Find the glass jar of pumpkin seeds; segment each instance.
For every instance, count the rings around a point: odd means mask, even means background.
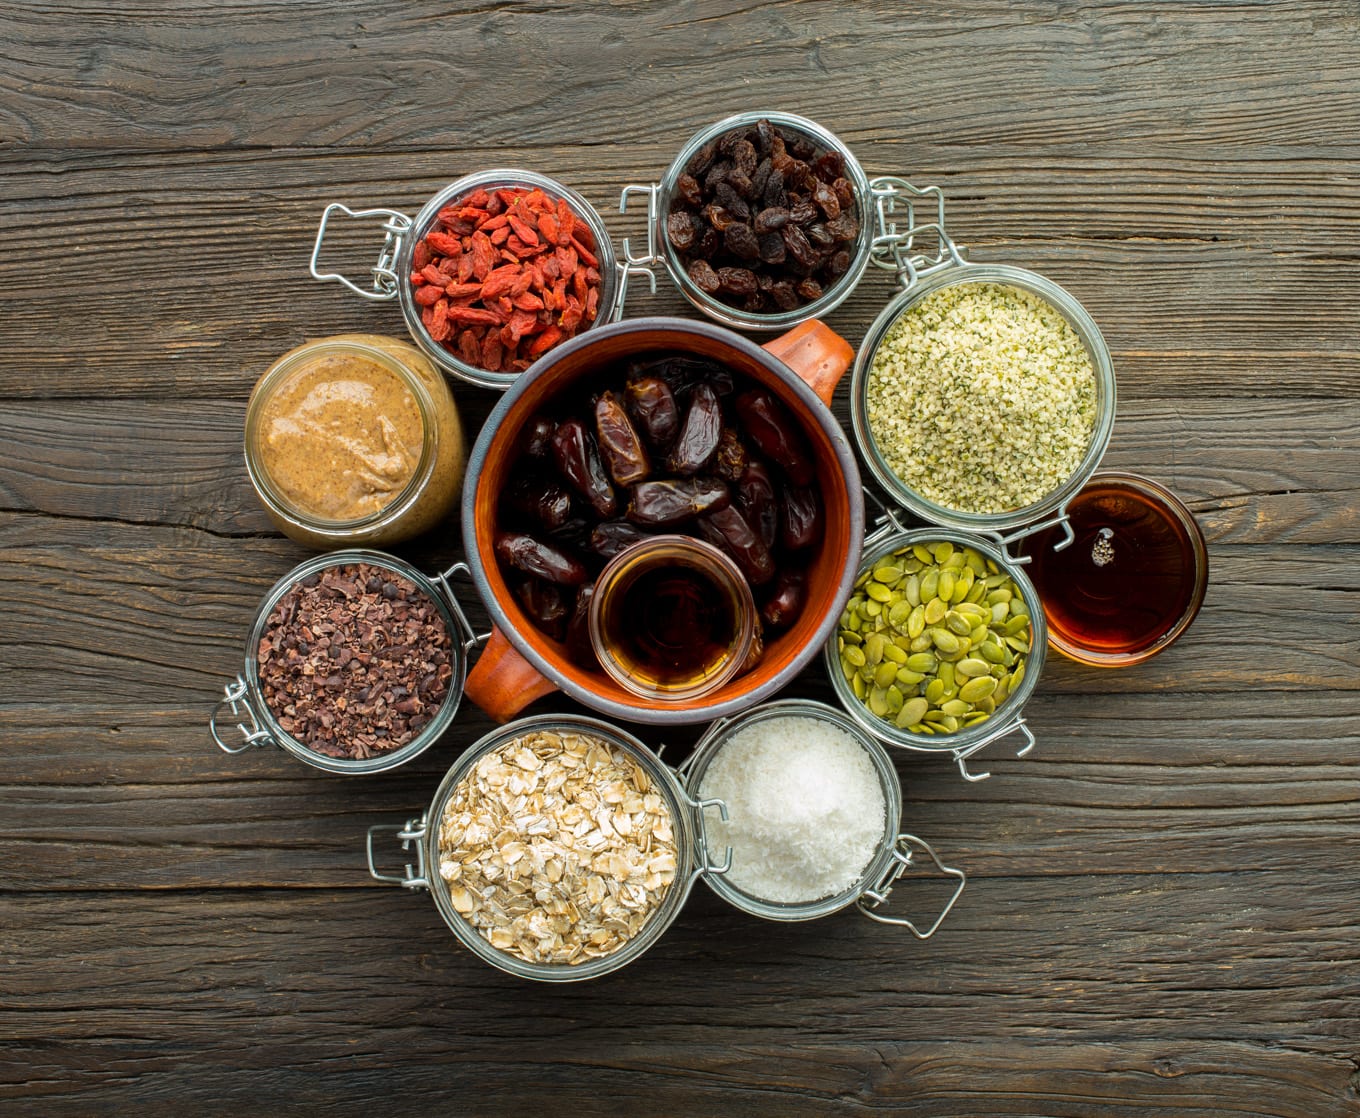
[[[835,632],[823,650],[827,669],[840,702],[858,724],[883,742],[910,750],[951,755],[966,781],[984,780],[990,773],[970,771],[967,761],[988,744],[1014,734],[1024,738],[1017,755],[1026,755],[1036,742],[1022,712],[1042,673],[1048,636],[1042,606],[1032,583],[998,541],[954,529],[932,527],[907,530],[889,513],[880,529],[869,537],[851,595]]]

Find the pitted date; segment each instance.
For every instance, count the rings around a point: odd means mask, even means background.
[[[591,552],[602,559],[608,560],[627,548],[648,538],[648,534],[627,520],[614,520],[600,523],[591,530],[588,545]]]
[[[816,542],[822,532],[823,520],[821,504],[814,489],[810,487],[788,487],[782,495],[781,524],[781,542],[786,549],[794,551],[809,547]]]
[[[804,571],[785,568],[776,576],[772,592],[761,607],[761,618],[766,625],[775,630],[787,628],[801,613],[806,597],[806,575]]]
[[[615,393],[607,391],[600,395],[595,405],[596,430],[600,452],[614,482],[621,486],[626,486],[645,479],[651,472],[651,464],[640,437]]]
[[[813,464],[805,439],[790,415],[768,390],[756,389],[741,394],[736,401],[736,410],[747,434],[763,454],[786,472],[796,486],[809,486],[814,480]]]
[[[501,562],[519,571],[560,585],[579,586],[588,580],[589,572],[584,563],[560,549],[525,533],[501,532],[495,539],[494,550]]]
[[[538,628],[557,640],[561,640],[565,634],[571,607],[569,598],[564,595],[561,585],[531,577],[516,586],[515,593],[525,611]]]
[[[625,388],[626,406],[654,451],[661,453],[668,451],[675,439],[680,427],[679,410],[670,386],[660,377],[647,374],[630,375]]]
[[[717,395],[706,382],[695,386],[691,393],[689,406],[667,461],[667,467],[671,472],[686,476],[697,474],[706,467],[718,448],[721,432],[722,415]]]
[[[775,575],[774,560],[762,541],[735,507],[729,506],[710,512],[698,521],[704,536],[731,556],[752,586],[760,586],[770,581]]]
[[[767,468],[761,462],[751,462],[746,466],[737,484],[736,501],[738,507],[747,521],[757,533],[767,548],[774,548],[779,535],[779,508],[773,482]]]
[[[548,532],[552,532],[563,528],[571,518],[573,509],[573,500],[570,493],[555,481],[537,474],[525,474],[513,480],[507,490],[506,499],[509,506],[526,521]]]
[[[626,515],[630,521],[643,525],[669,527],[683,523],[709,511],[719,509],[730,503],[730,491],[727,485],[715,478],[702,477],[673,481],[646,481],[631,487]]]
[[[593,438],[583,421],[572,418],[556,426],[551,442],[554,460],[566,481],[588,502],[597,515],[603,518],[613,517],[618,509],[617,497],[601,460]]]

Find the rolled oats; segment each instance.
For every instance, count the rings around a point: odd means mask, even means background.
[[[670,810],[643,766],[614,744],[586,734],[538,731],[519,736],[482,756],[454,790],[443,811],[439,833],[439,870],[453,906],[492,946],[530,963],[575,965],[613,953],[640,933],[676,879],[677,853]]]

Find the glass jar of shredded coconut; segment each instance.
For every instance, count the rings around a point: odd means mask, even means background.
[[[735,906],[764,918],[794,922],[827,915],[853,904],[877,920],[904,925],[922,938],[932,933],[954,902],[950,902],[928,930],[920,931],[910,921],[874,912],[912,863],[913,851],[924,850],[942,872],[959,880],[954,899],[963,888],[963,872],[942,866],[925,842],[900,833],[901,787],[885,748],[841,712],[815,701],[789,700],[768,704],[711,727],[681,771],[692,794],[702,801],[722,800],[728,810],[724,820],[709,812],[705,824],[708,847],[717,855],[730,850],[728,871],[704,877],[711,888]]]

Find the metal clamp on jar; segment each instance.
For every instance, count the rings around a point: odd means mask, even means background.
[[[330,203],[322,214],[310,262],[310,272],[316,280],[339,282],[356,294],[371,301],[398,300],[410,334],[422,351],[450,376],[482,387],[501,390],[513,382],[518,372],[488,369],[435,340],[421,313],[426,308],[417,301],[417,288],[412,281],[416,248],[440,222],[440,211],[476,192],[530,188],[541,191],[552,201],[565,201],[572,213],[590,228],[598,274],[598,305],[594,319],[580,329],[586,330],[620,316],[629,277],[642,274],[655,291],[655,277],[628,264],[618,263],[607,229],[596,210],[579,193],[549,177],[520,169],[493,169],[462,177],[433,196],[413,218],[389,208],[354,210],[340,203]],[[382,218],[383,242],[368,285],[362,285],[337,272],[322,270],[321,255],[330,220],[338,214],[357,219]],[[505,263],[497,250],[496,265]]]
[[[431,578],[395,556],[372,550],[353,549],[317,556],[297,566],[277,582],[264,597],[252,621],[245,646],[243,671],[225,689],[225,697],[216,704],[209,721],[212,738],[226,753],[239,754],[253,747],[275,745],[307,764],[332,773],[371,774],[394,769],[424,752],[442,735],[452,721],[460,704],[471,651],[487,637],[475,635],[448,582],[456,574],[467,574],[467,565],[459,563]],[[261,643],[270,627],[275,608],[295,588],[314,585],[325,573],[361,564],[381,572],[386,583],[393,578],[405,581],[434,606],[447,634],[446,660],[449,669],[444,690],[436,710],[419,715],[428,719],[399,747],[356,750],[356,756],[333,755],[308,745],[295,724],[290,732],[282,723],[286,716],[268,703],[261,667]],[[337,686],[341,707],[354,701],[345,688]],[[337,658],[337,682],[345,667]],[[326,639],[314,632],[310,638],[315,644]],[[232,724],[239,738],[230,741]],[[381,584],[374,596],[384,597]],[[394,705],[408,696],[394,696]],[[335,718],[333,711],[318,716]]]
[[[1058,532],[1055,549],[1071,543],[1067,506],[1099,465],[1113,429],[1116,387],[1108,349],[1094,321],[1071,295],[1041,275],[1016,267],[970,263],[946,232],[942,191],[891,178],[874,180],[875,235],[870,258],[874,266],[895,272],[903,289],[876,318],[857,354],[849,390],[853,434],[865,462],[894,505],[939,528],[908,530],[893,510],[886,512],[867,541],[856,592],[880,597],[852,598],[839,635],[826,645],[825,660],[838,695],[856,721],[884,740],[908,749],[950,753],[966,780],[982,780],[990,774],[969,772],[966,760],[989,743],[1016,732],[1026,739],[1018,755],[1029,753],[1035,739],[1020,714],[1042,670],[1046,637],[1043,606],[1010,545],[1045,528]],[[934,471],[947,477],[956,463],[978,461],[978,475],[996,479],[1034,465],[1031,453],[1001,446],[991,460],[989,442],[1013,420],[987,413],[988,400],[966,398],[967,356],[958,370],[919,338],[948,328],[953,309],[975,299],[985,312],[988,298],[1017,303],[1066,338],[1073,362],[1079,352],[1089,363],[1089,382],[1072,408],[1086,408],[1085,423],[1060,414],[1052,420],[1073,443],[1070,462],[1034,492],[989,503],[959,489],[957,502],[940,492],[922,492]],[[941,602],[914,584],[913,549],[927,549],[918,569],[936,565],[951,589]],[[936,379],[943,405],[890,378],[915,365]],[[929,551],[935,546],[967,556],[963,571],[956,555],[938,562]],[[986,313],[963,325],[963,335],[988,328]],[[947,561],[969,577],[968,589],[942,569]],[[1014,404],[1003,381],[990,399]],[[991,607],[1000,618],[970,616],[981,607]],[[1045,350],[1034,361],[1051,365],[1061,362]],[[931,212],[918,217],[917,207],[924,202]],[[908,482],[902,471],[927,480]],[[941,614],[921,619],[922,608]],[[869,397],[879,392],[879,413]],[[984,593],[972,593],[974,578]]]
[[[934,934],[965,888],[964,872],[944,865],[929,845],[909,834],[900,834],[901,788],[887,751],[840,713],[822,704],[798,700],[773,703],[711,725],[688,762],[673,771],[637,738],[608,723],[590,717],[559,715],[526,718],[499,728],[476,743],[450,768],[425,814],[402,824],[370,827],[367,842],[369,872],[376,880],[434,894],[435,905],[457,939],[482,960],[514,976],[550,982],[580,981],[615,971],[644,953],[676,919],[694,883],[702,878],[718,895],[745,912],[770,920],[799,921],[828,915],[853,904],[875,921],[903,926],[923,940]],[[862,750],[874,789],[882,796],[883,820],[866,849],[865,865],[844,888],[804,904],[771,902],[727,881],[740,854],[711,828],[731,822],[728,803],[702,790],[715,761],[738,735],[776,719],[807,719],[852,739]],[[515,818],[525,837],[508,836],[497,820],[518,780],[527,796],[545,801],[537,774],[548,772],[545,788],[560,788],[584,767],[605,772],[603,798],[626,814],[593,832],[584,818],[573,844],[624,845],[637,833],[638,814],[627,815],[630,795],[650,826],[646,840],[653,855],[668,860],[673,879],[662,893],[646,890],[636,866],[615,865],[613,849],[581,859],[557,852],[552,827],[535,818]],[[895,887],[914,865],[919,850],[958,885],[935,919],[923,930],[911,920],[879,911]],[[373,840],[389,832],[417,856],[398,875],[380,870]],[[634,773],[629,789],[611,785],[608,766],[620,764]],[[631,902],[614,915],[599,912],[612,895]],[[571,801],[553,826],[570,826],[580,802]],[[615,873],[613,886],[593,879],[596,871]],[[589,873],[576,881],[579,865],[589,865]],[[500,883],[514,881],[514,890],[501,890]]]

